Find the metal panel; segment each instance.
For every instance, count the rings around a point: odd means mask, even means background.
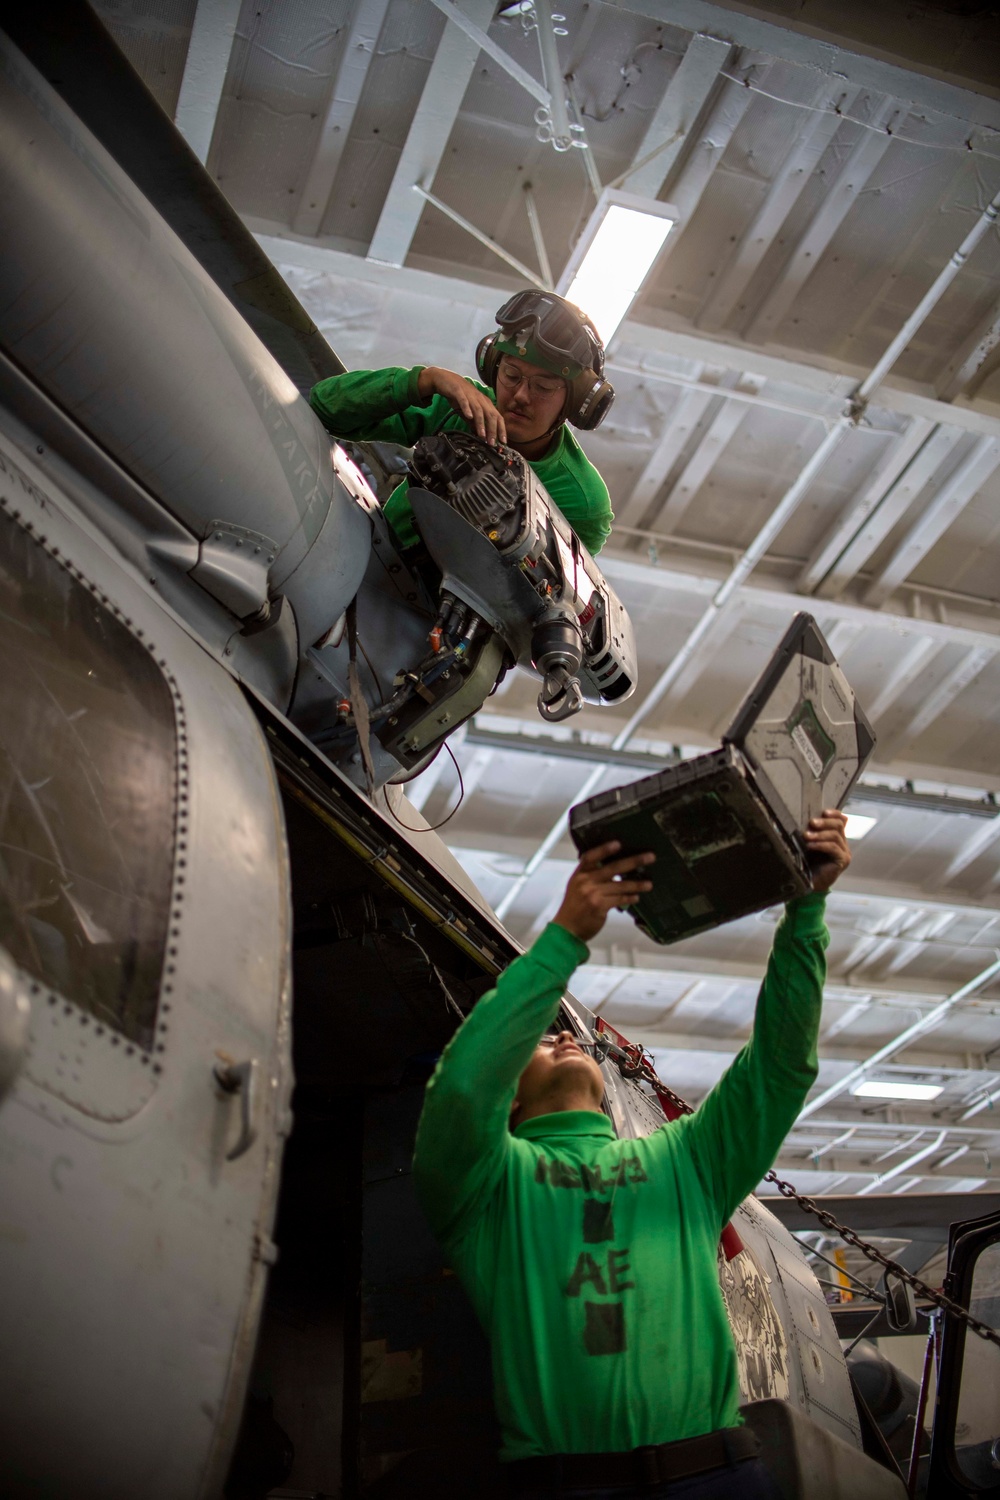
[[[289,892],[282,819],[268,749],[238,685],[84,526],[65,497],[34,464],[34,450],[5,469],[4,485],[33,533],[140,636],[173,688],[178,770],[175,793],[179,818],[169,913],[169,940],[154,1042],[144,1060],[95,1037],[76,1008],[33,1001],[39,1068],[63,1065],[65,1088],[21,1074],[0,1114],[0,1170],[7,1232],[0,1243],[4,1360],[0,1365],[4,1491],[15,1498],[46,1491],[91,1500],[168,1500],[219,1493],[240,1418],[267,1266],[291,1081],[289,1039]],[[112,1089],[125,1070],[143,1075],[145,1106],[125,1119],[97,1119],[80,1092],[106,1067]],[[212,1073],[221,1058],[256,1065],[241,1094],[222,1093]],[[235,1158],[243,1104],[257,1138]]]

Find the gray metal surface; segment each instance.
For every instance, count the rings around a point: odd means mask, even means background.
[[[228,655],[253,677],[256,662],[275,702],[285,707],[296,657],[332,626],[354,595],[368,560],[372,498],[360,481],[331,464],[329,439],[304,400],[236,311],[116,163],[5,38],[0,51],[5,198],[9,206],[0,301],[0,343],[48,397],[162,506],[174,523],[151,546],[157,568],[176,580],[189,575],[230,614]],[[280,595],[289,607],[267,631],[238,635],[244,621],[263,625]]]
[[[0,338],[16,359],[201,541],[213,521],[236,519],[225,511],[238,504],[239,523],[274,539],[276,551],[268,582],[279,590],[305,557],[335,506],[345,537],[364,561],[365,518],[334,483],[324,430],[290,382],[189,253],[143,201],[125,175],[30,66],[5,41],[3,49],[4,196],[9,208]],[[127,279],[118,270],[125,260],[131,268]]]
[[[71,503],[31,460],[3,440],[0,500],[53,558],[144,644],[169,687],[175,721],[177,774],[168,953],[161,974],[154,1037],[148,1046],[133,1043],[33,980],[28,1056],[0,1110],[0,1198],[2,1202],[0,1340],[0,1447],[4,1455],[4,1492],[18,1499],[43,1492],[95,1500],[187,1500],[218,1495],[239,1421],[266,1274],[289,1092],[289,912],[283,824],[271,764],[261,731],[237,686],[108,549],[88,533]],[[254,1104],[255,1144],[237,1159],[226,1160],[240,1134],[241,1099],[219,1089],[212,1072],[222,1059],[256,1063],[259,1081]],[[73,754],[72,724],[66,723],[67,754]]]
[[[163,46],[145,16],[140,19],[140,65],[155,54],[156,74],[142,81],[115,42],[127,44],[130,17],[120,12],[121,28],[113,27],[114,40],[89,5],[72,0],[52,0],[43,15],[30,7],[6,8],[3,28],[123,168],[229,298],[299,389],[305,393],[316,380],[341,372],[343,366],[310,317],[262,253],[226,197],[170,122],[185,83],[178,61],[193,85],[203,63],[200,47],[174,28]],[[199,10],[209,29],[222,30],[220,7],[180,0],[170,7],[175,22],[197,20]],[[211,137],[216,117],[208,99],[214,83],[201,75],[201,138]],[[216,52],[209,70],[221,88]]]
[[[770,1400],[746,1405],[741,1409],[744,1419],[761,1443],[761,1458],[777,1484],[783,1500],[840,1500],[844,1496],[852,1496],[859,1500],[904,1500],[906,1489],[902,1479],[874,1462],[816,1422],[810,1420],[787,1403]]]

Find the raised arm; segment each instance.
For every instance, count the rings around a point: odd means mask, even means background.
[[[693,1115],[678,1123],[685,1133],[702,1181],[717,1203],[720,1228],[771,1167],[818,1073],[817,1043],[826,970],[825,951],[829,940],[824,918],[826,892],[850,861],[843,814],[831,809],[812,821],[806,834],[813,865],[814,892],[789,903],[775,935],[764,981],[758,995],[752,1037]]]
[[[421,437],[439,430],[444,420],[456,412],[467,421],[471,430],[490,441],[505,440],[503,421],[488,393],[454,372],[442,368],[417,366],[411,369],[393,367],[375,371],[355,370],[317,382],[310,392],[310,403],[332,435],[348,440],[391,441],[409,446]]]
[[[495,988],[481,998],[447,1047],[428,1086],[416,1140],[414,1175],[420,1200],[436,1233],[446,1241],[459,1233],[484,1208],[503,1171],[510,1140],[508,1124],[518,1082],[543,1032],[553,1021],[573,970],[588,957],[586,943],[599,931],[612,907],[627,905],[650,885],[627,877],[650,857],[644,855],[615,860],[619,845],[611,844],[587,852],[571,877],[560,910],[529,951],[506,968]]]

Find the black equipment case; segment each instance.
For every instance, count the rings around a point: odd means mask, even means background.
[[[720,749],[670,767],[634,783],[599,794],[570,809],[570,835],[581,852],[612,839],[620,840],[623,854],[652,850],[658,859],[645,873],[654,888],[628,909],[640,927],[659,943],[670,943],[810,891],[811,879],[801,835],[810,819],[825,808],[840,807],[872,753],[876,741],[871,726],[812,616],[799,612],[727,731]]]

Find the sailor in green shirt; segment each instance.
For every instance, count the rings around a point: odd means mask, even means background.
[[[750,1040],[696,1111],[638,1140],[618,1140],[604,1111],[601,1069],[566,1030],[550,1035],[567,984],[612,907],[630,905],[650,883],[640,878],[649,855],[618,858],[616,843],[587,852],[572,876],[556,918],[478,1003],[447,1047],[428,1087],[415,1145],[414,1176],[419,1198],[491,1341],[495,1399],[503,1437],[501,1457],[523,1496],[684,1496],[686,1500],[770,1500],[779,1493],[755,1455],[755,1441],[740,1423],[736,1354],[717,1274],[717,1248],[722,1228],[772,1164],[817,1074],[816,1048],[825,971],[825,893],[849,862],[843,814],[827,810],[807,830],[815,891],[790,903],[776,933]]]
[[[331,434],[344,440],[386,441],[412,446],[420,437],[444,430],[472,431],[489,442],[504,442],[522,455],[592,554],[598,553],[609,535],[613,518],[607,486],[565,423],[590,431],[602,421],[614,399],[614,390],[604,379],[604,348],[591,322],[576,307],[553,294],[529,290],[513,295],[497,313],[498,330],[480,341],[475,359],[484,383],[468,380],[450,370],[434,366],[349,372],[320,381],[310,392],[310,402]],[[385,506],[386,515],[405,548],[418,541],[404,483],[393,492]]]

